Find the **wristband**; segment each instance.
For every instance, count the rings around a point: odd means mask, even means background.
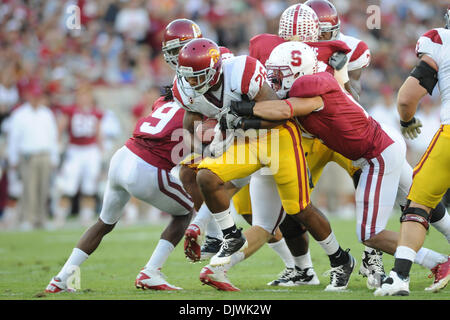
[[[416,120],[414,116],[410,121],[405,121],[407,122],[400,120],[400,123],[402,127],[407,127],[416,122]]]
[[[288,105],[290,108],[290,117],[288,118],[292,118],[293,116],[294,111],[293,113],[293,107],[291,103],[286,99],[287,100],[284,100],[287,105],[288,103]]]

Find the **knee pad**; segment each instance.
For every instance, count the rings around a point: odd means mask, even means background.
[[[430,215],[424,210],[419,208],[413,207],[414,208],[408,207],[403,211],[403,212],[400,219],[401,224],[403,222],[411,221],[416,222],[422,224],[425,228],[427,231],[429,228]]]
[[[295,238],[303,234],[307,231],[305,227],[301,224],[294,220],[291,216],[287,215],[283,221],[280,225],[279,227],[282,233],[284,238],[287,239]]]

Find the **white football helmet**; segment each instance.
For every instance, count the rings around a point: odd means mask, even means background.
[[[268,77],[272,84],[272,88],[275,90],[280,99],[284,98],[292,86],[295,80],[300,77],[306,75],[310,75],[316,73],[318,69],[318,62],[315,50],[304,43],[295,41],[283,43],[274,48],[266,62],[266,68],[268,72]]]
[[[318,17],[314,10],[305,4],[300,3],[289,7],[282,13],[279,23],[279,29],[278,33],[280,37],[286,40],[292,41],[292,40],[304,42],[317,42],[320,34],[319,21]]]

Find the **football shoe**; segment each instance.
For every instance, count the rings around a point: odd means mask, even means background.
[[[372,290],[377,288],[381,286],[381,282],[386,276],[382,259],[382,252],[378,250],[373,249],[370,251],[363,250],[363,252],[360,269],[359,270],[359,274],[367,278],[366,284],[367,288]]]
[[[320,281],[317,275],[312,267],[302,269],[296,266],[295,265],[295,270],[294,274],[293,279],[292,279],[295,285],[319,285]]]
[[[446,286],[450,280],[450,257],[446,262],[439,264],[430,271],[433,273],[429,275],[430,278],[435,277],[435,279],[432,285],[431,285],[424,290],[432,292],[437,292],[446,287]]]
[[[293,268],[286,267],[278,276],[278,278],[267,283],[267,285],[272,286],[295,286],[293,279],[295,275],[295,269]]]
[[[205,260],[209,259],[216,254],[217,254],[220,249],[222,242],[222,240],[206,235],[204,244],[202,245],[201,250],[201,260]]]
[[[376,289],[374,293],[375,296],[408,296],[410,291],[409,290],[409,278],[404,279],[400,278],[396,272],[392,270],[389,274],[389,277],[385,278],[382,282],[380,288]]]
[[[204,284],[208,285],[218,290],[223,291],[241,291],[231,283],[226,274],[226,272],[222,266],[218,266],[214,267],[210,265],[206,265],[208,266],[203,267],[200,273],[200,281]]]
[[[146,289],[167,291],[174,290],[182,290],[182,288],[172,285],[165,280],[165,275],[161,272],[159,268],[155,270],[156,269],[149,269],[145,268],[140,271],[136,278],[135,283],[136,288],[146,290]]]
[[[203,240],[203,234],[199,226],[195,224],[190,224],[187,228],[185,232],[184,251],[187,258],[194,262],[200,261],[201,257],[201,247]]]
[[[340,265],[336,267],[332,267],[329,271],[330,277],[330,283],[325,289],[325,291],[343,291],[347,289],[350,278],[351,275],[355,266],[355,260],[353,256],[349,252],[349,248],[344,252],[348,253],[349,259],[347,263]]]
[[[71,288],[67,287],[66,283],[63,282],[60,278],[56,277],[53,277],[45,290],[46,293],[51,293],[70,292],[74,292],[77,291],[73,288]]]
[[[225,235],[220,249],[218,253],[211,258],[210,265],[212,266],[225,265],[231,261],[231,255],[239,251],[242,251],[248,247],[248,243],[240,228],[239,232],[240,236],[235,237],[231,234]]]

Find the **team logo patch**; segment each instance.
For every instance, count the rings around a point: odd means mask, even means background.
[[[220,57],[220,53],[217,49],[213,48],[211,48],[208,52],[208,54],[214,62],[215,63],[217,63],[218,62]]]

